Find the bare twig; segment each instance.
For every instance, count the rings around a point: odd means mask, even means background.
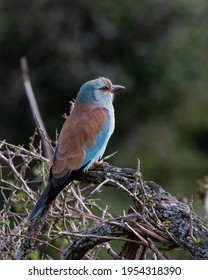
[[[149,243],[149,248],[154,252],[157,257],[157,259],[162,260],[166,260],[166,259],[157,248],[154,243],[150,238],[147,238],[147,242]]]
[[[199,188],[199,190],[198,191],[203,204],[204,215],[204,219],[208,220],[208,176],[206,176],[202,179],[204,180],[198,180]]]
[[[42,140],[45,153],[47,158],[50,159],[52,158],[53,153],[50,145],[47,139],[49,139],[47,132],[40,113],[38,107],[35,97],[30,80],[29,75],[29,70],[26,58],[24,57],[23,56],[20,60],[23,77],[24,84],[27,96],[36,124],[38,123],[40,127],[41,132],[40,135]]]

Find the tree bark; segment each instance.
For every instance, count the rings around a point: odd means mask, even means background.
[[[83,231],[83,238],[74,237],[65,250],[63,255],[67,259],[73,259],[82,258],[89,249],[106,240],[102,240],[102,235],[109,236],[109,241],[112,237],[128,235],[128,232],[134,233],[137,240],[139,240],[139,236],[143,236],[146,241],[149,238],[159,241],[169,247],[179,247],[187,251],[193,259],[208,259],[208,223],[194,213],[188,205],[178,200],[159,185],[151,181],[143,181],[140,176],[136,181],[135,170],[127,168],[121,168],[110,166],[102,166],[86,173],[81,173],[77,179],[84,182],[99,184],[106,180],[105,185],[119,188],[126,189],[132,197],[132,209],[128,209],[132,215],[118,219],[114,222],[110,221],[97,227]],[[93,235],[100,236],[100,238],[93,238],[85,237],[86,234],[88,236]],[[126,227],[126,223],[131,224],[130,228]],[[140,239],[141,243],[145,243],[143,239]],[[134,228],[136,232],[130,230]],[[147,242],[144,246],[148,247]]]
[[[111,187],[120,188],[124,191],[131,197],[132,201],[131,207],[126,215],[113,219],[104,220],[94,227],[86,229],[76,236],[72,236],[71,240],[63,252],[63,259],[80,259],[85,258],[88,251],[99,244],[107,242],[113,239],[125,240],[124,246],[118,257],[122,259],[142,259],[146,258],[147,249],[151,251],[157,259],[167,259],[165,250],[178,247],[188,252],[192,259],[208,259],[208,223],[193,212],[192,207],[178,200],[156,183],[142,180],[140,171],[127,168],[121,168],[110,166],[99,166],[85,173],[81,173],[77,176],[77,180],[83,182],[98,185],[104,182],[106,187],[111,186]],[[14,259],[20,259],[25,258],[31,247],[31,237],[40,225],[44,218],[45,212],[30,228],[14,254]],[[155,245],[155,241],[164,247],[162,249]]]

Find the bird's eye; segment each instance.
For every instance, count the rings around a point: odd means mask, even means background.
[[[110,89],[106,86],[104,86],[99,89],[102,91],[106,91]]]

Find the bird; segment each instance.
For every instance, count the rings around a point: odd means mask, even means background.
[[[111,80],[103,77],[98,78],[84,83],[81,87],[78,93],[72,109],[65,121],[60,132],[52,160],[48,182],[42,194],[36,204],[29,217],[29,221],[32,222],[40,215],[48,204],[52,202],[61,191],[71,182],[75,179],[77,174],[81,172],[85,172],[94,166],[102,157],[105,151],[108,142],[115,128],[115,121],[113,101],[114,99],[114,93],[125,89],[125,87],[121,85],[112,84]]]

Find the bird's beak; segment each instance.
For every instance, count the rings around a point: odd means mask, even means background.
[[[113,85],[110,91],[110,92],[114,93],[119,91],[127,89],[123,86],[121,85]]]

